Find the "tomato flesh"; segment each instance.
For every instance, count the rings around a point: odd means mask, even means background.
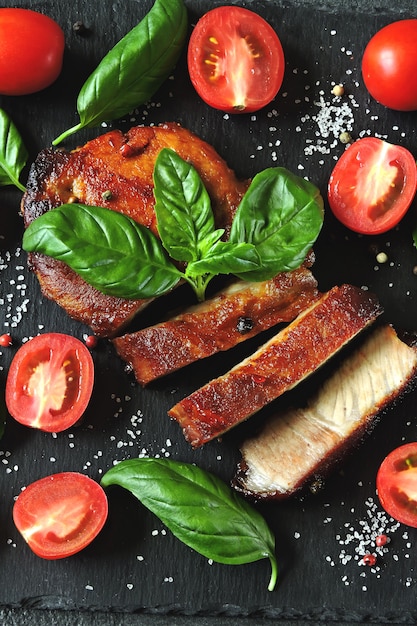
[[[191,82],[202,99],[212,107],[231,113],[253,112],[263,107],[275,98],[283,82],[285,62],[281,42],[272,27],[256,13],[240,7],[225,6],[213,9],[204,15],[197,23],[191,35],[188,50],[188,65]]]
[[[9,413],[19,422],[27,426],[50,432],[59,432],[68,428],[79,420],[87,407],[91,396],[94,382],[94,365],[90,352],[81,341],[71,336],[58,333],[46,333],[30,340],[19,349],[11,363],[6,384],[6,403]]]
[[[74,472],[64,472],[43,478],[31,484],[18,496],[13,509],[13,519],[17,528],[33,552],[43,558],[52,560],[71,556],[86,547],[96,537],[103,527],[108,515],[108,501],[103,489],[97,482],[82,474]]]
[[[407,19],[394,22],[379,30],[371,39],[365,49],[362,60],[362,74],[365,85],[372,97],[383,105],[394,110],[407,111],[417,110],[417,76],[415,62],[417,55],[417,19]]]
[[[330,177],[328,188],[328,198],[330,207],[337,218],[346,226],[356,232],[364,234],[379,234],[389,230],[399,223],[408,210],[415,196],[417,185],[417,171],[415,159],[407,149],[373,137],[367,137],[356,141],[347,148],[338,161]]]
[[[392,451],[383,461],[378,471],[376,481],[378,496],[382,506],[389,515],[398,521],[406,525],[417,528],[417,442],[413,442],[401,446]]]

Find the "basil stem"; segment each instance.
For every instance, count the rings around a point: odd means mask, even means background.
[[[264,518],[247,502],[214,475],[194,465],[167,459],[141,458],[123,461],[112,468],[102,477],[101,484],[105,488],[111,485],[117,485],[128,490],[145,506],[160,519],[177,538],[190,547],[207,558],[223,564],[240,564],[253,562],[265,558],[269,558],[272,570],[268,590],[272,591],[275,587],[277,576],[277,563],[275,553],[275,539]]]
[[[138,224],[130,218],[115,211],[101,207],[92,207],[75,203],[62,205],[44,214],[32,222],[25,231],[23,238],[23,248],[28,252],[37,252],[53,257],[66,263],[88,283],[102,292],[112,296],[135,299],[156,297],[172,289],[181,279],[181,272],[168,260],[159,240],[149,229]]]
[[[28,153],[21,137],[16,127],[4,110],[0,109],[0,186],[15,185],[20,191],[24,192],[25,188],[19,179],[21,173],[27,161]]]
[[[69,136],[83,128],[97,126],[104,122],[120,118],[132,111],[136,107],[148,101],[167,78],[178,60],[186,39],[188,24],[187,11],[183,0],[156,0],[154,5],[145,17],[109,51],[86,81],[80,91],[77,101],[77,108],[80,119],[79,123],[67,130],[53,141],[53,145],[57,145]]]
[[[248,242],[254,244],[261,259],[260,267],[251,272],[246,272],[242,278],[255,281],[268,280],[280,272],[289,271],[300,266],[319,235],[323,222],[323,200],[318,189],[311,183],[281,167],[267,169],[257,174],[253,179],[237,210],[231,227],[230,242]]]

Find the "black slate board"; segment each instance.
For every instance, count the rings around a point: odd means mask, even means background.
[[[83,425],[56,437],[23,428],[9,419],[0,448],[1,507],[0,512],[0,606],[20,609],[53,609],[73,617],[73,610],[99,611],[101,620],[107,611],[168,616],[208,616],[283,620],[362,621],[415,623],[417,616],[415,556],[416,530],[386,527],[392,542],[374,570],[360,566],[354,552],[359,540],[348,539],[353,532],[366,535],[371,518],[380,511],[375,494],[375,475],[382,458],[396,445],[416,438],[414,393],[385,414],[371,436],[331,475],[320,493],[259,507],[276,535],[280,574],[276,591],[268,593],[269,565],[267,561],[238,567],[211,564],[173,538],[163,525],[128,495],[117,490],[109,492],[110,516],[104,531],[88,549],[68,560],[46,562],[31,554],[12,524],[11,513],[13,499],[24,485],[45,475],[64,470],[82,471],[97,479],[115,462],[144,452],[196,463],[230,481],[238,459],[238,443],[249,424],[198,451],[191,451],[175,423],[170,421],[165,412],[178,400],[210,378],[226,370],[259,344],[259,339],[228,354],[197,365],[141,390],[116,356],[110,344],[102,340],[94,351],[97,384]],[[241,4],[259,12],[277,29],[288,59],[284,85],[274,104],[253,115],[228,117],[203,105],[190,86],[184,56],[172,77],[149,104],[118,124],[123,130],[134,124],[178,121],[211,143],[242,178],[271,165],[282,165],[315,181],[324,195],[332,165],[344,149],[335,137],[324,137],[317,122],[320,100],[339,119],[342,103],[347,103],[346,117],[355,138],[367,133],[382,136],[417,153],[416,114],[389,112],[369,98],[360,79],[360,60],[366,42],[380,27],[399,16],[412,16],[411,8],[367,4],[365,8],[331,2],[325,4],[255,1]],[[63,130],[77,122],[75,98],[86,77],[110,47],[141,18],[153,3],[142,0],[71,2],[14,2],[14,6],[30,7],[53,16],[65,30],[67,42],[64,70],[57,82],[44,92],[23,98],[1,98],[0,105],[12,116],[33,156]],[[343,282],[366,286],[380,295],[387,322],[416,331],[416,253],[410,235],[415,222],[415,205],[396,231],[376,238],[362,238],[348,232],[327,213],[325,227],[316,248],[315,274],[322,290]],[[40,332],[59,331],[82,337],[89,329],[71,321],[56,305],[42,298],[36,279],[27,271],[25,256],[20,250],[22,223],[18,214],[20,195],[11,189],[1,190],[0,253],[0,332],[12,332],[14,347],[0,352],[0,383],[4,384],[9,360],[24,339]],[[190,25],[206,10],[221,3],[207,0],[188,0]],[[102,132],[106,128],[83,131],[66,144],[69,149]],[[341,82],[346,85],[346,96],[340,103],[332,102],[331,85]],[[91,29],[91,35],[81,38],[71,28],[78,19]],[[379,267],[375,259],[376,251],[387,251],[389,262]],[[153,314],[165,314],[162,302]]]

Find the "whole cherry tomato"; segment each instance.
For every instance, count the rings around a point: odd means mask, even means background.
[[[403,147],[394,145],[375,137],[366,137],[356,141],[349,146],[336,163],[330,178],[328,188],[328,200],[334,215],[346,226],[352,230],[363,234],[376,235],[390,230],[402,219],[409,208],[415,196],[417,185],[417,171],[415,159],[411,153]]]
[[[16,8],[0,8],[0,94],[14,96],[29,94],[39,91],[49,86],[58,78],[62,68],[65,40],[63,31],[55,21],[46,15],[28,9]]]
[[[247,9],[235,6],[221,6],[207,12],[197,23],[191,35],[188,50],[188,66],[191,82],[199,95],[209,106],[231,113],[253,112],[265,106],[274,99],[280,88],[283,81],[285,64],[283,48],[275,31],[261,16]]]
[[[417,110],[417,73],[416,69],[417,49],[417,19],[407,19],[394,22],[386,26],[376,33],[369,42],[365,49],[362,61],[362,74],[365,85],[372,97],[383,105],[391,109],[403,111]]]

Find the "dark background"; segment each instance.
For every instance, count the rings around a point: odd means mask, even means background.
[[[174,624],[199,626],[273,623],[415,623],[417,619],[416,531],[390,523],[384,518],[375,494],[375,475],[381,460],[394,446],[416,439],[415,398],[413,392],[383,416],[371,435],[333,472],[318,495],[307,493],[286,502],[258,506],[276,535],[280,576],[275,592],[266,591],[270,572],[267,560],[241,567],[212,564],[180,543],[130,495],[115,489],[109,492],[110,514],[106,527],[94,543],[79,555],[57,562],[43,561],[30,552],[10,520],[13,499],[24,485],[47,474],[66,470],[83,471],[97,480],[116,461],[146,453],[195,463],[230,482],[237,464],[239,439],[252,427],[248,424],[197,451],[192,451],[166,413],[173,404],[212,377],[228,369],[263,340],[259,338],[226,355],[220,355],[141,390],[105,340],[93,352],[96,368],[96,387],[83,425],[57,437],[29,430],[8,419],[0,450],[0,622],[4,624],[101,626]],[[285,82],[275,102],[256,114],[228,117],[203,105],[189,83],[184,54],[173,75],[151,101],[114,126],[177,121],[214,145],[238,175],[245,178],[270,165],[283,165],[316,183],[324,195],[331,169],[344,148],[334,136],[324,137],[317,124],[320,97],[335,117],[346,102],[352,137],[374,134],[405,146],[417,156],[416,113],[394,113],[373,102],[364,89],[360,73],[360,60],[367,41],[382,26],[400,17],[415,17],[414,2],[335,2],[255,0],[235,3],[253,9],[268,20],[280,36],[286,56]],[[48,14],[59,22],[67,38],[63,72],[55,84],[41,93],[21,98],[0,98],[0,103],[17,125],[30,152],[30,160],[65,129],[77,122],[76,97],[85,79],[112,45],[140,20],[153,3],[147,0],[78,0],[70,4],[48,1],[12,3]],[[377,238],[363,238],[348,232],[327,211],[324,230],[317,244],[314,271],[322,290],[345,281],[376,291],[385,309],[385,319],[398,327],[417,330],[416,276],[417,254],[410,236],[417,220],[415,203],[397,230]],[[19,213],[20,194],[12,189],[0,190],[0,331],[13,334],[13,348],[0,350],[0,384],[4,384],[8,363],[23,340],[39,332],[60,331],[83,337],[89,330],[70,320],[55,304],[45,301],[20,249],[23,227]],[[359,566],[356,550],[375,518],[392,540],[374,569]],[[190,26],[207,10],[222,3],[206,0],[187,0]],[[107,129],[83,130],[64,144],[69,150]],[[339,103],[332,102],[332,85],[344,82],[347,96]],[[80,19],[91,31],[87,37],[75,33],[72,25]],[[317,377],[296,391],[301,397],[320,382]],[[386,251],[389,261],[379,267],[375,259],[377,251]],[[166,314],[164,300],[154,310],[155,316]],[[342,550],[353,558],[343,559]]]

